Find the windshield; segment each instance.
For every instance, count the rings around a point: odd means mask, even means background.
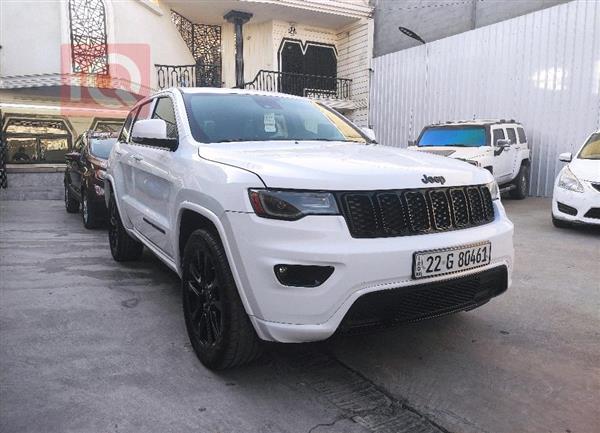
[[[578,156],[579,159],[589,159],[600,160],[600,133],[594,133],[590,138],[581,150]]]
[[[90,141],[90,150],[93,155],[99,158],[104,159],[108,159],[111,150],[113,146],[116,142],[118,138],[104,138],[100,139],[96,138],[92,138]]]
[[[196,141],[207,143],[250,141],[290,140],[347,141],[366,143],[367,140],[360,131],[335,112],[310,100],[273,96],[238,94],[183,94],[192,134]]]
[[[477,147],[487,145],[487,135],[484,127],[434,127],[430,128],[426,128],[419,139],[417,146],[421,147],[434,146],[447,146],[470,147]]]

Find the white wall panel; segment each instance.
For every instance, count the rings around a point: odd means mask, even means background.
[[[409,49],[375,58],[373,62],[374,71],[371,87],[370,120],[382,144],[406,147],[408,140],[416,138],[423,126],[434,122],[480,118],[513,118],[523,123],[527,133],[532,153],[531,195],[548,196],[552,194],[553,180],[563,164],[557,161],[558,153],[575,150],[589,133],[600,128],[600,1],[577,0],[571,2]]]

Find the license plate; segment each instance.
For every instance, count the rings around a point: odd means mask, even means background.
[[[458,272],[486,265],[490,263],[491,255],[491,242],[487,242],[479,244],[427,251],[415,252],[413,258],[413,278],[417,279],[434,276]]]

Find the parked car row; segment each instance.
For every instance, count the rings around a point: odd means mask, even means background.
[[[458,159],[488,170],[493,174],[502,192],[509,191],[512,198],[521,199],[526,198],[529,187],[530,154],[525,132],[521,124],[512,120],[474,120],[434,124],[424,127],[417,141],[409,143],[409,149],[432,153]],[[564,153],[559,156],[559,160],[568,163],[560,172],[555,181],[552,204],[552,222],[556,227],[563,228],[576,224],[583,224],[600,226],[600,162],[600,130],[590,135],[574,157],[571,153]]]
[[[81,209],[83,223],[86,228],[95,228],[106,220],[106,207],[104,197],[104,181],[107,165],[107,161],[111,150],[117,139],[113,133],[99,133],[91,131],[87,131],[79,136],[75,142],[73,151],[65,155],[67,165],[64,180],[64,199],[67,212],[76,213]]]
[[[139,102],[130,112],[117,139],[86,134],[76,152],[66,156],[70,164],[65,177],[65,203],[71,213],[81,207],[86,227],[101,219],[90,214],[99,208],[90,205],[103,195],[108,217],[108,238],[112,257],[119,262],[139,259],[145,247],[180,276],[184,317],[190,341],[200,361],[211,369],[224,369],[245,363],[259,356],[262,340],[291,343],[323,340],[338,332],[409,322],[477,308],[508,289],[513,265],[513,226],[506,216],[492,172],[499,173],[493,160],[493,170],[436,155],[377,145],[370,130],[360,129],[338,113],[319,103],[295,96],[234,89],[165,89]],[[487,134],[499,128],[518,128],[517,124],[491,123],[471,125]],[[422,134],[422,143],[442,143],[443,131]],[[525,140],[519,142],[519,167],[523,167],[527,154]],[[506,173],[505,181],[519,182]],[[100,151],[112,147],[109,155]]]

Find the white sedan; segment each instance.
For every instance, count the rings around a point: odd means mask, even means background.
[[[600,225],[600,130],[591,135],[574,158],[571,153],[561,153],[558,159],[568,163],[560,172],[555,182],[552,204],[552,216],[553,224],[557,227],[565,227],[573,223]]]

